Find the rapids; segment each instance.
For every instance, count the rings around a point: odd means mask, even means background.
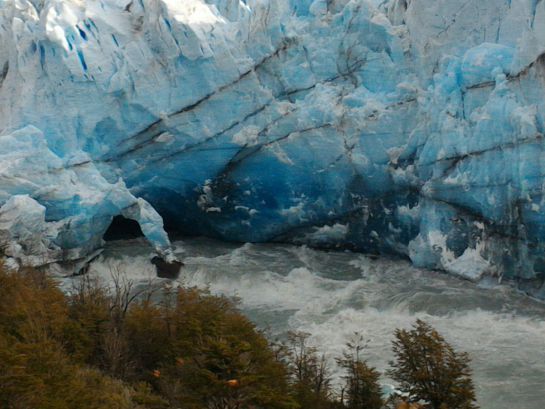
[[[418,318],[423,318],[436,327],[457,349],[470,352],[479,402],[482,409],[543,409],[545,381],[545,305],[522,295],[508,285],[477,285],[442,273],[416,268],[405,260],[375,259],[351,252],[327,252],[289,245],[257,244],[233,244],[198,238],[175,242],[176,253],[186,264],[177,281],[185,285],[209,288],[212,293],[239,297],[241,309],[272,338],[281,338],[289,329],[311,333],[309,341],[329,357],[335,377],[341,376],[334,364],[334,357],[342,353],[345,343],[359,331],[369,343],[364,356],[381,371],[387,368],[391,355],[391,338],[395,328],[408,327]],[[142,239],[108,242],[104,253],[90,265],[89,272],[108,281],[114,269],[123,273],[135,282],[144,282],[155,276],[155,268],[150,262],[154,250]],[[391,386],[391,381],[384,376],[384,387]],[[71,286],[71,279],[64,279],[63,286]]]

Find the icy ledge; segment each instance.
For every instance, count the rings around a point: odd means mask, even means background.
[[[27,265],[86,258],[102,245],[102,237],[113,217],[120,214],[136,220],[156,250],[168,256],[170,246],[162,224],[182,232],[242,241],[282,241],[404,255],[420,266],[442,269],[477,281],[485,275],[521,279],[538,290],[545,276],[544,147],[545,111],[545,2],[532,0],[484,0],[477,2],[457,0],[99,0],[0,0],[0,198],[1,242],[6,254]]]

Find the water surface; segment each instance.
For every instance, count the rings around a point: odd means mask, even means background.
[[[487,288],[440,273],[414,268],[404,260],[372,259],[363,255],[347,252],[327,252],[289,245],[238,245],[203,239],[190,239],[176,243],[177,254],[187,263],[178,281],[186,285],[208,288],[214,293],[238,297],[243,311],[272,337],[280,337],[292,329],[310,333],[310,341],[332,359],[341,354],[346,343],[359,332],[367,339],[366,358],[381,371],[386,369],[391,358],[391,341],[394,328],[407,328],[419,317],[433,324],[457,348],[470,353],[479,402],[483,409],[544,409],[545,402],[545,305],[529,299],[507,286]],[[112,269],[126,273],[134,281],[147,281],[156,274],[149,260],[153,252],[142,240],[109,242],[103,255],[91,265],[90,272],[108,279]],[[388,378],[382,378],[385,385],[392,384]],[[333,365],[335,376],[341,375]]]

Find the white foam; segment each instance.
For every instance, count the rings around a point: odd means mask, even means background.
[[[290,330],[298,330],[310,333],[310,341],[329,357],[336,379],[342,375],[332,359],[342,353],[346,343],[359,331],[367,341],[366,358],[381,371],[387,368],[391,355],[391,341],[394,328],[407,328],[419,317],[433,324],[456,348],[471,353],[480,406],[484,409],[542,409],[542,385],[545,380],[545,307],[519,295],[507,287],[488,290],[446,275],[415,268],[405,261],[377,260],[351,253],[326,253],[302,247],[245,244],[239,247],[210,241],[186,240],[183,247],[188,255],[196,254],[184,260],[186,264],[178,281],[186,285],[208,288],[214,293],[239,297],[242,309],[250,313],[258,324],[269,325],[273,314],[273,335]],[[112,268],[125,271],[133,280],[148,281],[154,273],[147,251],[142,249],[143,256],[132,257],[117,254],[114,248],[92,265],[91,271],[107,280]],[[132,246],[118,248],[118,252],[138,251]],[[391,384],[391,380],[383,377],[384,386]]]

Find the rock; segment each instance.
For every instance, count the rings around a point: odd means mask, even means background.
[[[167,262],[161,257],[156,256],[152,258],[151,262],[156,266],[157,274],[159,278],[176,279],[179,275],[180,271],[184,264],[181,262],[176,260],[171,262]]]

